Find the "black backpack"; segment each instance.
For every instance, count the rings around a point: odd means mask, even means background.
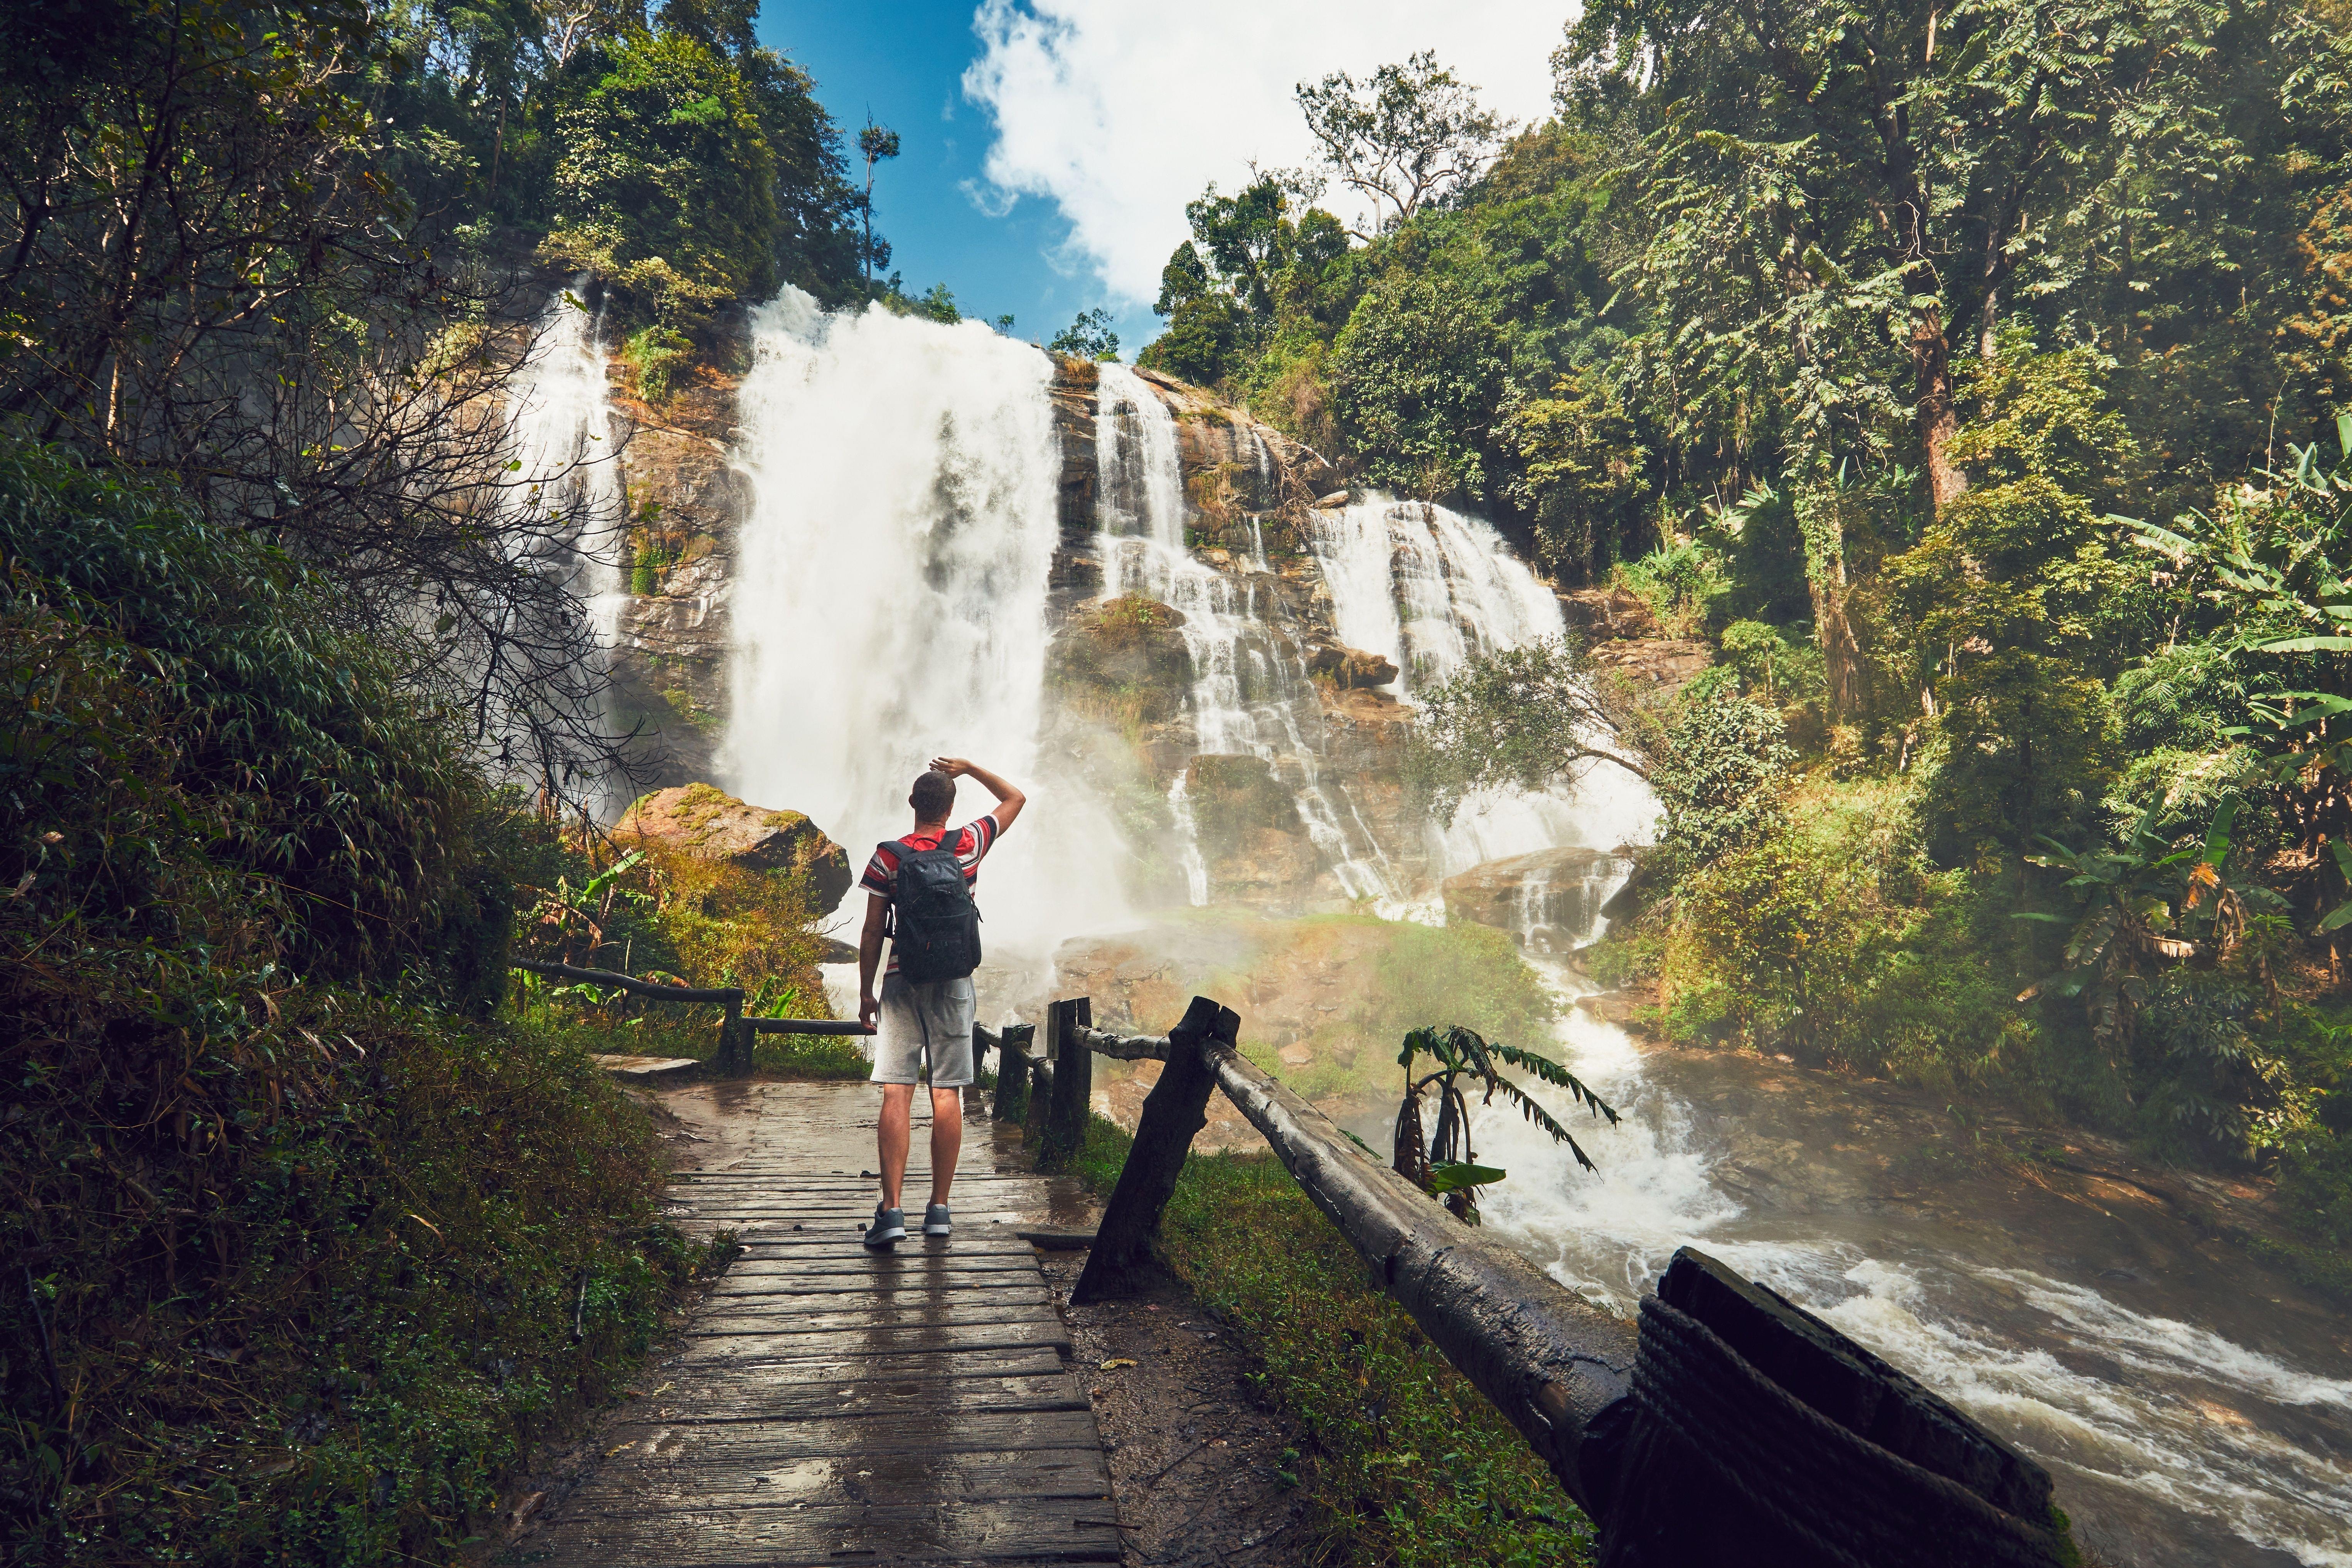
[[[945,833],[936,847],[923,850],[895,840],[880,846],[898,857],[892,901],[892,933],[899,973],[912,985],[970,976],[982,960],[978,911],[954,848],[961,835],[952,830]]]

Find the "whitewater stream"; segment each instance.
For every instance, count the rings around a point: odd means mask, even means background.
[[[2336,1314],[2178,1223],[2062,1198],[1997,1165],[1927,1162],[1923,1121],[1872,1088],[1742,1057],[1641,1050],[1621,1028],[1568,1007],[1558,1048],[1626,1118],[1618,1129],[1579,1127],[1601,1173],[1587,1176],[1499,1106],[1480,1113],[1478,1153],[1512,1173],[1486,1201],[1487,1222],[1567,1286],[1627,1312],[1679,1245],[1696,1244],[1819,1313],[2048,1464],[2084,1539],[2111,1564],[2352,1564],[2352,1345]],[[732,708],[719,781],[744,799],[804,809],[856,858],[905,826],[907,782],[935,753],[971,755],[1023,783],[1034,802],[980,886],[991,955],[1028,963],[1043,984],[1062,941],[1133,928],[1127,839],[1075,758],[1046,743],[1060,460],[1046,357],[974,322],[949,328],[877,311],[834,317],[792,291],[756,315],[737,460],[752,497],[738,539]],[[1331,766],[1297,628],[1274,620],[1281,595],[1262,540],[1221,571],[1191,550],[1176,427],[1166,404],[1130,369],[1104,365],[1097,405],[1100,592],[1140,592],[1180,609],[1195,674],[1187,713],[1197,752],[1261,756],[1297,801],[1310,839],[1343,894],[1388,916],[1442,921],[1442,905],[1398,870],[1404,849],[1437,876],[1538,848],[1641,842],[1655,812],[1644,789],[1603,769],[1573,789],[1480,799],[1422,845],[1381,844],[1349,780]],[[1560,604],[1484,521],[1444,508],[1371,496],[1315,512],[1305,544],[1339,641],[1395,661],[1405,699],[1475,652],[1560,634]],[[550,357],[540,393],[601,423],[601,378],[573,374],[593,353],[593,322]],[[1154,830],[1173,834],[1191,903],[1213,902],[1180,767]],[[1562,963],[1536,957],[1565,1002],[1585,987]],[[1253,433],[1259,492],[1272,459]],[[591,582],[601,622],[614,584]]]
[[[1839,1081],[1745,1056],[1642,1048],[1621,1028],[1574,1007],[1559,1028],[1559,1055],[1625,1118],[1612,1130],[1545,1095],[1601,1168],[1598,1176],[1578,1171],[1517,1115],[1489,1106],[1472,1123],[1479,1158],[1513,1173],[1483,1206],[1487,1223],[1569,1288],[1629,1314],[1679,1245],[1697,1246],[1826,1319],[2045,1464],[2084,1542],[2117,1568],[2191,1568],[2191,1564],[2352,1566],[2352,1342],[2336,1310],[2147,1204],[2073,1202],[2001,1166],[1934,1156],[1935,1109],[1888,1087]],[[1536,960],[1565,1000],[1591,990],[1562,965]]]

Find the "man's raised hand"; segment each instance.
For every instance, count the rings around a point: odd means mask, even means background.
[[[950,757],[933,758],[929,764],[930,768],[951,778],[962,776],[973,772],[973,765],[969,760]]]

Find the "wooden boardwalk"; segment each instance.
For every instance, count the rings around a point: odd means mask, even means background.
[[[912,1236],[894,1250],[869,1254],[859,1238],[877,1194],[870,1122],[879,1096],[865,1085],[761,1084],[680,1091],[733,1102],[724,1139],[674,1183],[675,1217],[692,1230],[734,1229],[747,1248],[706,1299],[677,1348],[639,1380],[651,1393],[625,1410],[598,1468],[508,1559],[520,1563],[661,1568],[665,1565],[1119,1562],[1120,1549],[1106,1458],[1089,1401],[1070,1363],[1070,1342],[1033,1250],[1013,1229],[1076,1218],[1059,1184],[1026,1173],[1017,1142],[972,1115],[954,1196],[956,1235],[943,1240]],[[919,1117],[906,1192],[916,1223],[928,1193],[926,1121]]]

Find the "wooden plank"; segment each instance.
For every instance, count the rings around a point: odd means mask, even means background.
[[[1106,1505],[1055,1500],[1012,1500],[999,1502],[687,1510],[651,1513],[630,1518],[564,1520],[530,1541],[527,1552],[564,1568],[814,1568],[856,1563],[945,1562],[1115,1563],[1121,1559],[1117,1530]]]
[[[1030,1276],[1036,1272],[1034,1254],[1025,1258],[1014,1256],[957,1258],[950,1255],[916,1255],[879,1268],[858,1259],[838,1259],[821,1255],[803,1257],[749,1257],[738,1259],[720,1276],[721,1279],[807,1280],[872,1279],[980,1279],[1005,1275]]]
[[[856,1355],[881,1357],[930,1354],[950,1355],[968,1351],[1066,1350],[1071,1341],[1058,1320],[1012,1323],[927,1325],[867,1330],[856,1335],[850,1344],[837,1329],[807,1335],[774,1331],[713,1334],[688,1333],[675,1363],[682,1367],[713,1364],[739,1365],[760,1362],[824,1361]]]
[[[1075,1373],[1062,1367],[1057,1357],[1048,1357],[1045,1364],[1001,1375],[971,1375],[951,1370],[954,1357],[880,1377],[857,1365],[810,1367],[809,1363],[789,1363],[789,1374],[779,1379],[757,1374],[730,1375],[725,1382],[696,1380],[672,1395],[683,1403],[620,1425],[625,1427],[657,1419],[682,1425],[752,1420],[859,1419],[878,1414],[929,1410],[935,1407],[980,1408],[1008,1412],[1091,1409]]]
[[[865,1251],[858,1228],[846,1226],[837,1230],[801,1231],[765,1229],[740,1234],[737,1239],[747,1247],[789,1251],[814,1247],[846,1256]],[[1031,1253],[1028,1244],[1007,1233],[1002,1237],[929,1238],[915,1233],[898,1246],[902,1250],[898,1256],[918,1255],[1015,1256]]]
[[[660,1401],[666,1411],[675,1409],[680,1414],[720,1376],[755,1411],[771,1389],[801,1384],[846,1387],[861,1381],[976,1380],[1065,1374],[1070,1367],[1059,1346],[1027,1343],[1012,1345],[967,1344],[942,1349],[841,1354],[802,1353],[782,1357],[730,1357],[723,1363],[674,1360],[664,1366],[664,1377],[677,1385]]]
[[[851,1420],[746,1421],[635,1424],[615,1428],[606,1458],[667,1466],[753,1468],[803,1458],[845,1456],[1018,1450],[1075,1449],[1098,1455],[1099,1436],[1090,1410],[1027,1412],[958,1408],[952,1399],[941,1398],[934,1410],[886,1412]]]
[[[729,1508],[822,1507],[891,1502],[900,1488],[891,1473],[904,1459],[900,1455],[775,1460],[726,1470],[657,1463],[610,1471],[575,1494],[567,1510],[593,1518]],[[1097,1445],[1084,1447],[931,1452],[922,1459],[919,1484],[927,1500],[968,1504],[1020,1499],[1108,1501],[1112,1480]]]
[[[723,1279],[708,1298],[713,1310],[728,1310],[740,1301],[773,1298],[807,1299],[812,1306],[820,1299],[892,1300],[916,1293],[950,1293],[959,1300],[996,1300],[1003,1298],[1045,1300],[1045,1289],[1042,1279],[1021,1273],[1003,1272],[954,1277],[914,1275],[896,1279],[832,1276],[786,1282]]]
[[[793,1328],[860,1328],[867,1323],[997,1323],[1050,1318],[1055,1305],[1041,1287],[1033,1290],[906,1290],[891,1299],[878,1295],[729,1295],[710,1300],[695,1321],[698,1327],[735,1331],[745,1323],[786,1323]]]
[[[752,1333],[860,1335],[871,1332],[909,1331],[923,1327],[971,1326],[1060,1321],[1048,1303],[982,1300],[967,1303],[937,1297],[925,1297],[890,1307],[866,1303],[846,1310],[795,1311],[786,1303],[701,1314],[684,1334],[688,1339]]]

